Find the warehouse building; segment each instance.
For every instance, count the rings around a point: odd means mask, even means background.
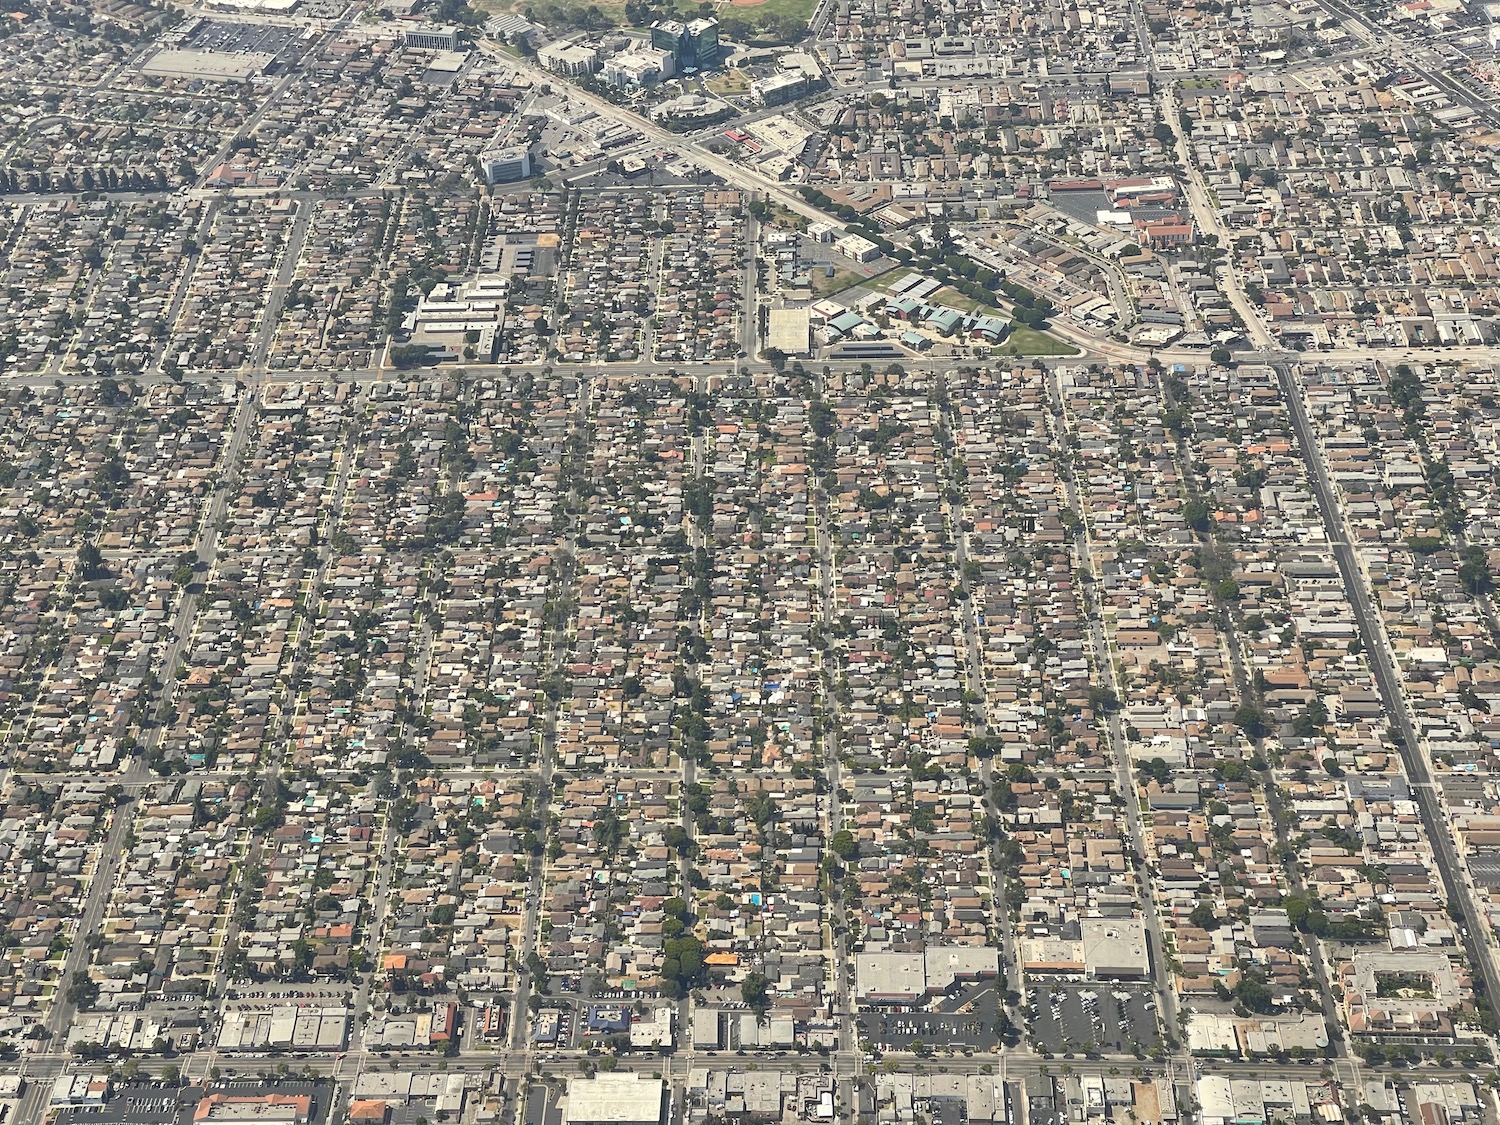
[[[223,82],[244,81],[265,74],[276,59],[273,54],[259,52],[231,52],[190,49],[166,49],[157,52],[139,68],[142,74],[173,78]]]
[[[570,1079],[563,1114],[563,1125],[662,1125],[665,1085],[661,1079],[653,1079],[632,1071],[603,1072],[593,1078]]]
[[[1151,966],[1145,924],[1141,918],[1084,919],[1081,924],[1082,948],[1086,974],[1093,979],[1144,979],[1150,976]]]
[[[920,1003],[931,997],[946,992],[958,984],[997,977],[999,969],[998,950],[992,947],[966,946],[931,946],[922,953],[875,952],[858,954],[856,960],[856,997],[865,1003]]]

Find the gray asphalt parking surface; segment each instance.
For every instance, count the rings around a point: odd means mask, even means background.
[[[1042,984],[1028,990],[1021,1021],[1035,1048],[1056,1053],[1098,1051],[1115,1054],[1148,1051],[1161,1042],[1153,989],[1148,986],[1099,982],[1088,984]]]

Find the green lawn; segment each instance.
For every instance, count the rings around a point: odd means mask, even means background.
[[[770,225],[799,232],[806,231],[811,223],[806,217],[779,204],[773,203],[769,214],[763,221]]]
[[[969,314],[979,313],[1004,317],[1007,315],[994,305],[977,300],[951,287],[945,286],[937,291],[932,298],[932,303],[941,304]]]
[[[749,90],[751,82],[749,75],[744,69],[735,68],[724,70],[707,78],[704,84],[714,94],[723,96],[743,93]]]
[[[1047,333],[1013,323],[1011,332],[998,350],[1001,355],[1018,357],[1067,356],[1079,354],[1075,347]],[[993,305],[972,298],[950,287],[944,286],[930,300],[969,314],[986,314],[1008,319],[1008,314]]]
[[[487,13],[515,12],[520,13],[529,7],[534,8],[535,19],[555,31],[565,31],[570,28],[588,26],[581,16],[587,8],[594,7],[615,28],[629,30],[625,0],[550,0],[542,4],[534,0],[468,0],[469,6]],[[699,13],[698,5],[687,0],[657,0],[656,7],[663,11],[684,18],[695,18]]]
[[[884,293],[889,282],[895,275],[909,272],[908,267],[899,265],[870,274],[863,274],[857,269],[837,269],[833,278],[824,278],[824,268],[820,265],[813,266],[812,274],[812,289],[819,297],[833,297],[855,288]]]
[[[1003,344],[998,350],[1001,355],[1021,357],[1060,356],[1070,356],[1079,354],[1078,349],[1062,340],[1041,331],[1016,324]]]
[[[825,276],[826,272],[822,267],[814,267],[811,272],[811,287],[813,292],[819,296],[830,296],[866,282],[865,277],[851,270],[837,270],[832,278]]]
[[[717,13],[720,19],[724,19],[733,17],[747,19],[753,22],[759,16],[764,14],[797,19],[805,23],[810,19],[816,7],[816,0],[769,0],[753,5],[736,5],[728,0],[722,0],[717,5]]]
[[[471,6],[488,13],[501,12],[519,12],[528,7],[535,7],[540,22],[566,23],[581,27],[582,22],[572,18],[561,21],[550,19],[554,14],[542,9],[554,7],[562,10],[562,14],[580,13],[587,7],[594,7],[618,28],[628,29],[629,25],[625,15],[625,0],[554,0],[542,5],[533,0],[469,0]],[[755,5],[737,6],[730,0],[713,0],[715,14],[722,20],[743,20],[754,26],[761,17],[791,18],[805,24],[814,12],[817,0],[767,0]],[[670,12],[681,18],[695,18],[700,12],[699,4],[693,0],[655,0],[654,7],[664,12]]]

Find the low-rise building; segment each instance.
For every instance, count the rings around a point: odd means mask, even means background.
[[[992,947],[976,946],[933,946],[920,953],[886,952],[860,953],[856,959],[856,997],[865,1003],[918,1003],[931,996],[946,992],[960,982],[992,978],[998,974],[998,951]]]
[[[882,253],[879,247],[875,243],[860,235],[848,234],[834,242],[834,249],[855,261],[863,263],[875,260],[881,257]]]
[[[1083,956],[1087,975],[1096,979],[1144,979],[1150,975],[1150,957],[1144,921],[1138,918],[1084,919],[1081,923]]]
[[[563,1113],[563,1125],[661,1125],[665,1088],[663,1080],[650,1078],[634,1072],[624,1072],[602,1073],[593,1078],[578,1078],[570,1081]]]
[[[312,1098],[309,1094],[292,1095],[272,1094],[256,1096],[238,1096],[214,1092],[198,1102],[193,1115],[193,1122],[253,1122],[259,1125],[306,1125],[311,1115]]]

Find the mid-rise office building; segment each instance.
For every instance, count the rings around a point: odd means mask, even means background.
[[[598,53],[596,49],[581,45],[558,43],[545,46],[536,52],[537,62],[547,70],[569,77],[583,77],[594,73],[599,69]]]
[[[717,61],[719,49],[719,21],[713,18],[700,18],[686,23],[676,20],[657,21],[651,27],[651,44],[653,48],[668,52],[672,55],[679,72],[702,68]]]
[[[604,63],[602,74],[605,81],[616,87],[646,87],[671,77],[675,72],[675,59],[669,51],[645,46],[639,46],[613,56]]]
[[[423,26],[402,30],[402,40],[404,46],[428,50],[457,51],[460,46],[460,30],[457,26],[446,25],[442,26]]]
[[[515,146],[491,151],[482,155],[481,162],[486,182],[490,184],[511,182],[527,178],[532,174],[533,167],[529,150],[523,146]]]

